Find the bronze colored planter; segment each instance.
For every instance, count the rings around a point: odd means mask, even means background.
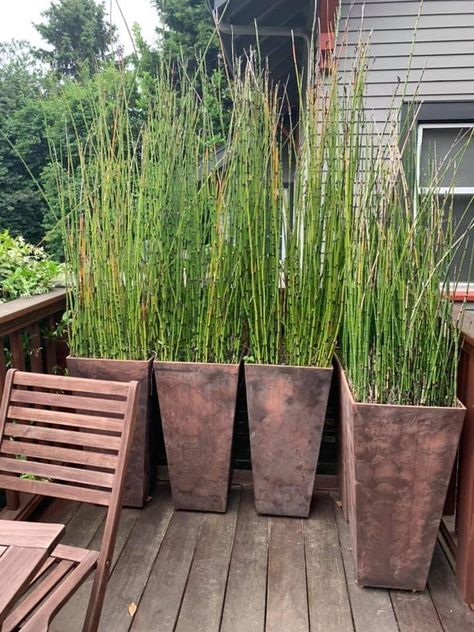
[[[352,547],[358,584],[365,586],[424,591],[465,414],[465,408],[461,405],[452,408],[367,404],[355,402],[345,375],[341,371],[341,403],[344,446],[346,496]]]
[[[309,515],[318,458],[333,370],[320,368],[245,364],[245,374],[249,420],[252,467],[256,508],[259,513],[284,516],[305,517]]]
[[[128,360],[92,359],[67,356],[67,366],[70,376],[77,377],[125,382],[135,380],[139,382],[137,420],[126,474],[123,505],[130,507],[143,507],[150,493],[152,484],[151,467],[151,440],[150,436],[151,428],[150,422],[152,405],[151,398],[151,390],[152,382],[151,377],[153,360],[142,361]]]
[[[176,508],[181,509],[218,512],[226,512],[229,484],[231,453],[239,369],[239,365],[175,362],[154,362],[154,370],[165,443],[173,501]]]

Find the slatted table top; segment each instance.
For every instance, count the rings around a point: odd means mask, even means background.
[[[0,520],[0,585],[2,589],[0,593],[0,624],[11,604],[21,595],[59,540],[65,528],[64,524],[55,524],[33,523],[16,521]]]

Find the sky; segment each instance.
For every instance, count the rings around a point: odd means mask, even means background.
[[[8,41],[12,39],[21,39],[29,41],[35,46],[44,46],[44,43],[32,24],[34,22],[38,23],[42,21],[41,13],[51,4],[51,0],[0,0],[2,11],[0,22],[0,41]],[[159,23],[157,11],[151,4],[151,0],[105,0],[104,4],[108,13],[111,11],[112,22],[117,26],[119,41],[124,47],[126,54],[131,53],[133,49],[127,29],[118,9],[119,5],[130,28],[135,21],[140,25],[144,39],[152,44],[156,38],[155,30]]]

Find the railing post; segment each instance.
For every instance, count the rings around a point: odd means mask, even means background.
[[[26,358],[29,353],[29,366],[33,372],[44,372],[41,338],[40,323],[46,320],[48,328],[53,329],[56,325],[58,315],[60,317],[66,306],[65,290],[57,290],[45,295],[21,299],[0,305],[0,397],[3,393],[3,387],[7,367],[3,345],[4,338],[8,338],[12,360],[12,366],[24,371],[27,365]],[[51,372],[57,363],[55,340],[49,338],[46,342],[46,369]],[[20,508],[20,498],[18,493],[6,490],[6,509],[14,511]],[[29,348],[25,347],[25,332],[29,338]]]
[[[51,336],[51,332],[55,330],[56,322],[54,316],[49,316],[46,322],[48,330],[48,334],[46,340],[46,371],[51,374],[53,373],[57,363],[57,347],[56,340]]]
[[[458,536],[458,543],[456,553],[456,576],[458,589],[464,601],[474,605],[474,345],[466,342],[463,348],[461,373],[462,379],[460,396],[467,409],[466,419],[461,440],[459,474],[459,486],[456,521]]]
[[[30,361],[31,371],[39,373],[43,372],[43,362],[41,345],[41,341],[40,328],[37,322],[30,327],[29,332],[29,343]]]

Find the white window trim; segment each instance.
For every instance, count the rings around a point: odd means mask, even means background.
[[[419,187],[419,191],[423,193],[428,193],[431,191],[437,195],[444,195],[467,196],[474,196],[474,187],[438,187],[431,189],[427,187]]]
[[[416,182],[417,190],[423,193],[428,193],[430,189],[426,187],[420,187],[421,171],[421,154],[423,138],[423,133],[425,129],[469,129],[474,130],[474,121],[471,123],[454,123],[450,122],[442,123],[420,123],[417,127],[417,142],[416,165]],[[474,187],[439,187],[431,190],[436,195],[456,195],[460,196],[465,195],[470,196],[474,195]],[[473,291],[473,282],[453,282],[448,284],[450,293],[463,293],[468,294]],[[413,209],[416,215],[416,202]]]
[[[425,194],[431,190],[425,187],[420,187],[421,173],[421,154],[423,139],[423,133],[425,129],[469,129],[474,130],[474,121],[471,123],[421,123],[418,125],[417,136],[416,170],[416,181],[418,190]],[[474,195],[474,187],[439,187],[432,189],[432,192],[438,195]]]

